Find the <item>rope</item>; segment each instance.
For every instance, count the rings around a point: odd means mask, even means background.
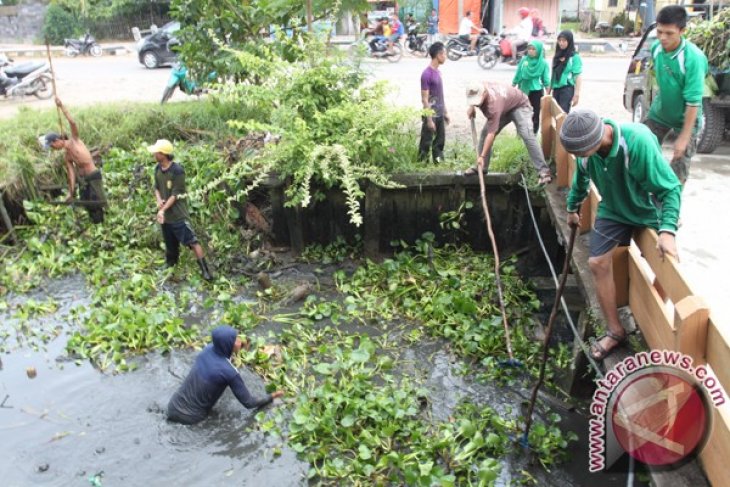
[[[558,279],[556,273],[549,256],[540,232],[532,206],[532,204],[524,175],[525,174],[521,174],[522,184],[528,205],[528,208],[538,240],[546,261],[548,265],[556,287],[558,286]],[[570,315],[565,299],[561,295],[561,303],[563,311],[576,339],[578,339],[581,349],[590,364],[599,378],[603,378],[604,374],[600,369],[596,361],[591,357],[590,352],[580,335]]]

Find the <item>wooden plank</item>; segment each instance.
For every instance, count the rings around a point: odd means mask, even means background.
[[[649,228],[638,230],[634,235],[634,239],[642,254],[649,264],[657,278],[665,294],[670,298],[672,302],[677,303],[686,297],[692,295],[693,293],[678,268],[675,259],[668,257],[663,260],[656,249],[658,237],[655,231]]]
[[[675,345],[673,327],[662,300],[652,285],[651,281],[641,267],[641,256],[636,248],[630,246],[628,263],[629,273],[629,304],[639,327],[649,347],[653,349],[664,349],[673,350]]]
[[[592,181],[590,183],[589,197],[590,201],[592,221],[591,222],[591,227],[595,227],[595,221],[597,214],[599,204],[602,199],[599,192]]]
[[[591,212],[591,207],[590,202],[587,197],[583,202],[581,206],[580,213],[581,217],[579,230],[581,235],[592,230],[592,223],[594,218]]]
[[[628,262],[628,247],[616,247],[613,252],[613,276],[616,292],[616,301],[617,307],[622,307],[629,304],[629,285]]]
[[[550,101],[549,99],[551,115],[553,118],[557,118],[560,114],[565,114],[565,113],[555,99],[551,96],[550,97]]]
[[[574,175],[576,170],[576,158],[572,154],[568,153],[568,187],[570,187],[571,186],[574,179]]]
[[[565,149],[560,141],[559,134],[566,115],[561,113],[555,120],[555,136],[554,140],[556,168],[557,168],[557,183],[559,187],[565,187],[569,186],[570,182],[569,176],[570,166],[569,154]]]
[[[706,445],[700,454],[700,460],[702,464],[706,475],[708,479],[713,486],[724,486],[728,484],[728,460],[730,457],[730,415],[727,411],[727,403],[719,408],[711,407],[714,412],[712,430],[710,436]]]
[[[730,330],[724,329],[715,322],[711,315],[708,322],[707,343],[705,355],[707,361],[711,366],[720,382],[729,393],[730,391]]]
[[[707,339],[709,314],[709,307],[703,298],[696,296],[688,296],[675,304],[674,328],[676,336],[676,349],[687,355],[691,356],[695,364],[704,363]]]
[[[550,103],[552,98],[549,94],[541,98],[541,144],[544,156],[546,160],[553,158],[553,141],[555,137],[555,132],[553,124],[553,119],[551,114]]]

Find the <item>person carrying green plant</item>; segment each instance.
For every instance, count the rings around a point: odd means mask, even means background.
[[[44,145],[46,149],[65,150],[65,164],[68,181],[68,195],[65,201],[70,202],[75,198],[77,181],[80,199],[86,202],[98,202],[98,205],[85,205],[90,219],[95,224],[102,223],[104,219],[104,212],[103,205],[106,201],[106,196],[104,190],[101,170],[97,168],[90,152],[79,136],[78,127],[66,108],[57,96],[54,101],[68,121],[72,137],[55,133],[47,133],[44,138]]]
[[[657,16],[657,39],[651,47],[653,70],[659,91],[652,102],[648,116],[644,122],[661,143],[670,131],[678,134],[674,143],[672,159],[670,165],[684,187],[688,177],[691,160],[697,149],[697,135],[702,123],[702,101],[704,93],[705,78],[708,72],[708,62],[704,53],[695,45],[683,37],[687,21],[687,13],[684,7],[679,5],[668,5],[660,10]]]
[[[629,245],[635,229],[652,228],[658,232],[657,250],[663,259],[667,255],[678,258],[675,239],[681,203],[681,184],[664,160],[657,140],[645,125],[634,123],[619,124],[609,119],[601,119],[594,111],[577,108],[564,119],[559,136],[565,150],[577,157],[576,170],[567,199],[568,225],[580,224],[579,209],[583,200],[588,196],[590,181],[594,183],[602,197],[590,241],[590,255],[588,263],[595,282],[599,304],[606,319],[606,333],[592,344],[590,352],[594,360],[603,360],[626,340],[626,334],[618,319],[615,284],[613,277],[613,252],[616,247]]]
[[[179,163],[173,162],[173,144],[165,139],[158,139],[155,144],[147,147],[148,151],[153,154],[157,163],[154,176],[154,189],[157,206],[157,213],[156,218],[161,227],[166,249],[166,265],[173,268],[179,260],[179,250],[180,244],[187,246],[194,252],[203,277],[206,281],[212,279],[204,254],[203,250],[196,237],[189,222],[189,215],[186,203],[181,197],[186,191],[184,168]]]
[[[169,420],[188,425],[197,423],[206,418],[227,387],[229,387],[240,403],[248,409],[255,409],[270,404],[274,399],[284,396],[283,391],[277,391],[255,400],[246,387],[238,371],[231,362],[231,358],[239,353],[243,347],[248,348],[243,342],[234,328],[227,326],[219,326],[211,332],[212,340],[197,357],[190,372],[168,403],[167,414]]]
[[[544,89],[550,87],[550,68],[544,56],[543,44],[539,41],[533,40],[528,44],[527,51],[527,55],[522,59],[512,80],[512,85],[518,88],[527,95],[533,110],[533,128],[534,134],[538,132],[540,116],[540,102],[544,93]]]

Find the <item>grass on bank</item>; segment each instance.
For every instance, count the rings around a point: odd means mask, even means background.
[[[242,135],[239,131],[228,124],[228,120],[258,120],[260,114],[239,104],[217,102],[212,100],[173,103],[162,107],[155,103],[100,104],[89,107],[69,107],[71,114],[78,124],[82,139],[89,148],[115,148],[125,150],[134,150],[159,138],[166,138],[175,142],[184,141],[190,144],[207,144],[219,151],[221,141]],[[51,131],[59,131],[56,110],[35,110],[24,108],[13,119],[0,122],[0,151],[6,156],[0,159],[0,189],[12,200],[32,199],[37,196],[37,185],[66,184],[61,152],[47,152],[39,147],[38,137]],[[471,141],[447,138],[444,163],[438,165],[418,160],[419,125],[415,124],[400,133],[393,133],[389,150],[394,160],[389,164],[392,172],[462,171],[474,162],[473,149]],[[490,172],[511,172],[520,170],[527,159],[527,153],[521,141],[514,136],[502,135],[496,141],[494,154],[490,168]]]

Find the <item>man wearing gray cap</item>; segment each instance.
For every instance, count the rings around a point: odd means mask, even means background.
[[[602,198],[598,208],[594,229],[591,234],[589,265],[593,275],[600,305],[607,322],[606,334],[597,339],[591,347],[591,354],[595,360],[602,360],[627,338],[618,318],[612,260],[614,247],[629,245],[634,229],[650,227],[659,233],[657,249],[662,257],[668,254],[678,259],[675,240],[681,200],[681,185],[677,177],[663,158],[657,139],[645,125],[632,123],[619,124],[609,119],[601,119],[595,112],[585,109],[577,109],[568,114],[563,123],[559,136],[566,151],[578,157],[575,174],[567,200],[568,225],[578,225],[580,221],[578,210],[582,202],[588,196],[590,180],[594,183]]]
[[[498,82],[472,83],[466,90],[468,108],[467,115],[469,119],[474,119],[476,112],[475,107],[479,108],[487,119],[481,133],[478,148],[477,166],[466,170],[463,175],[471,175],[476,174],[477,168],[487,172],[488,170],[495,138],[507,124],[514,122],[518,136],[523,140],[531,160],[539,175],[539,184],[548,184],[551,180],[550,171],[545,161],[544,156],[533,131],[533,109],[527,96],[521,90]]]

